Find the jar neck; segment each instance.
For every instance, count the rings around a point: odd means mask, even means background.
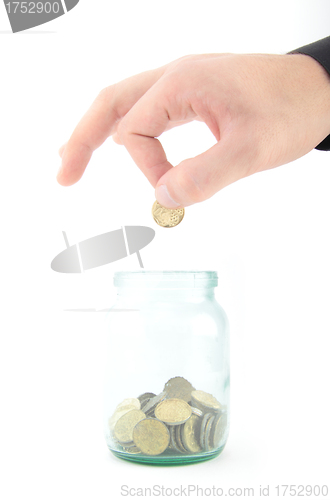
[[[119,272],[114,274],[114,283],[118,290],[118,296],[131,298],[136,301],[142,298],[149,301],[158,300],[183,300],[185,301],[210,299],[214,297],[214,289],[218,283],[217,273],[213,271],[133,271],[131,272]]]
[[[212,300],[214,297],[214,288],[177,289],[172,289],[168,288],[164,289],[160,288],[151,289],[141,288],[134,288],[122,287],[117,289],[117,296],[120,298],[134,299],[140,301],[160,301],[158,300],[167,301],[178,300],[182,301],[207,300]]]

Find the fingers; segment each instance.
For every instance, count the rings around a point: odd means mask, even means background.
[[[78,124],[66,145],[59,150],[62,157],[62,164],[57,179],[60,184],[68,186],[78,181],[81,177],[92,155],[93,151],[99,147],[106,139],[116,131],[118,122],[156,81],[160,78],[164,71],[164,67],[155,70],[146,72],[127,79],[115,85],[108,87],[101,92],[95,100],[90,108]]]
[[[208,199],[221,189],[243,177],[247,176],[251,171],[252,156],[244,145],[239,147],[233,137],[228,136],[221,139],[218,143],[202,154],[190,159],[185,160],[175,167],[164,174],[159,180],[156,187],[155,193],[157,201],[162,205],[168,208],[172,208],[185,207]]]
[[[116,142],[124,145],[134,161],[154,187],[160,178],[173,167],[167,159],[163,148],[157,137],[174,126],[183,124],[194,119],[196,115],[188,105],[181,102],[179,98],[180,92],[169,83],[168,79],[164,78],[159,81],[147,92],[140,99],[126,115],[119,124],[115,138]]]
[[[60,147],[60,148],[58,152],[60,157],[62,158],[63,154],[65,148],[67,143],[66,143],[64,144]]]

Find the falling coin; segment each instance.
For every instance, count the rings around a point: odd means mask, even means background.
[[[219,402],[215,397],[210,394],[200,390],[194,390],[191,394],[192,399],[192,403],[196,406],[201,409],[204,408],[215,411],[220,411],[222,407],[221,406]]]
[[[196,453],[201,451],[201,447],[199,442],[200,432],[201,418],[193,414],[188,420],[182,427],[181,435],[183,444],[184,446],[189,452]]]
[[[164,452],[168,447],[170,440],[170,436],[169,431],[164,423],[156,419],[150,418],[146,418],[137,423],[133,431],[133,440],[137,448],[141,450],[141,452],[147,455],[158,455]]]
[[[181,424],[185,422],[191,417],[192,411],[190,406],[186,401],[179,399],[173,398],[171,399],[167,399],[158,404],[155,410],[155,417],[164,422],[170,425],[177,425]]]
[[[191,392],[195,389],[190,382],[188,382],[185,378],[181,377],[175,377],[168,380],[164,387],[164,390],[167,394],[167,398],[176,398],[181,399],[187,402],[187,403],[191,401]]]
[[[120,443],[125,444],[130,443],[133,439],[133,430],[136,425],[140,421],[145,418],[145,413],[140,410],[131,410],[124,414],[117,422],[114,429],[114,436]]]
[[[168,228],[176,226],[181,222],[184,216],[185,212],[184,208],[172,209],[166,208],[161,205],[156,201],[155,201],[152,208],[152,214],[155,221],[160,226]]]

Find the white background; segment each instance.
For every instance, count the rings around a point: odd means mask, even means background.
[[[255,52],[282,53],[329,35],[330,4],[328,0],[294,0],[172,1],[129,1],[81,0],[77,7],[63,17],[24,33],[12,35],[3,3],[0,8],[1,77],[0,81],[1,193],[1,270],[0,405],[0,497],[4,499],[119,499],[123,483],[133,488],[160,485],[171,488],[193,484],[203,487],[253,487],[257,498],[260,486],[270,485],[270,496],[275,497],[277,484],[329,484],[329,313],[330,251],[329,228],[330,204],[330,153],[315,151],[289,165],[244,179],[224,189],[210,200],[187,209],[184,221],[175,229],[165,230],[155,225],[150,214],[155,193],[125,151],[110,139],[95,153],[80,183],[64,189],[54,180],[60,163],[56,150],[68,138],[80,117],[103,87],[138,72],[158,66],[189,53],[222,52]],[[64,309],[111,306],[115,293],[111,280],[115,270],[139,269],[136,256],[78,275],[62,275],[51,271],[50,262],[65,247],[61,231],[65,230],[71,244],[123,225],[147,225],[157,230],[155,239],[141,254],[146,269],[212,269],[219,271],[218,299],[228,313],[231,326],[232,424],[227,447],[218,459],[201,464],[174,468],[154,468],[126,463],[113,457],[104,443],[102,424],[102,389],[104,337],[102,331],[103,313],[68,313]],[[170,161],[176,164],[182,159],[201,152],[214,143],[212,135],[202,124],[194,124],[167,133],[162,140]]]

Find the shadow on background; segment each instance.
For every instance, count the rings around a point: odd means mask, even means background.
[[[25,31],[16,33],[16,35],[19,34],[35,35],[36,33],[37,35],[44,34],[49,34],[58,33],[55,31],[30,31],[24,32]],[[9,35],[8,34],[12,35],[13,33],[12,31],[8,30],[6,31],[0,31],[0,35],[5,34]]]

